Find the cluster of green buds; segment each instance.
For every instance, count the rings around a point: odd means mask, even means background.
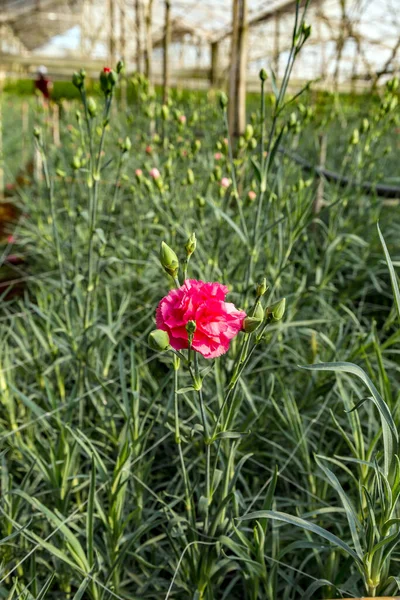
[[[240,136],[238,143],[240,149],[247,148],[252,149],[254,150],[257,146],[257,141],[254,136],[254,129],[253,125],[249,124],[247,124],[243,136]]]
[[[78,72],[74,72],[72,79],[72,83],[78,90],[82,90],[84,88],[86,76],[86,73],[84,69],[82,69]]]
[[[256,286],[256,301],[251,314],[244,319],[243,326],[244,332],[250,334],[258,330],[262,324],[266,325],[273,321],[279,321],[284,317],[286,303],[286,299],[284,298],[270,305],[264,310],[262,303],[262,298],[265,294],[268,288],[265,277],[262,282]]]
[[[83,152],[82,148],[78,148],[71,161],[71,166],[74,171],[77,171],[82,168],[87,164],[87,159],[83,156]]]
[[[128,136],[124,139],[126,140],[120,140],[119,142],[119,146],[121,150],[122,153],[125,154],[129,153],[130,150],[132,146],[132,143],[129,137]]]

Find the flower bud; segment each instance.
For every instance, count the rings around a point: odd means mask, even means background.
[[[260,326],[264,319],[264,311],[260,303],[258,303],[255,311],[252,316],[248,316],[244,319],[243,324],[243,330],[247,333],[251,333],[257,330],[259,326]]]
[[[74,170],[79,170],[81,167],[81,161],[79,157],[80,156],[75,155],[72,160],[71,165]]]
[[[156,329],[149,333],[148,339],[148,343],[150,347],[154,350],[158,352],[162,352],[168,349],[170,345],[169,341],[169,337],[167,332],[160,329]]]
[[[116,69],[117,74],[119,74],[124,70],[125,66],[124,61],[121,59],[120,59],[117,64]]]
[[[221,92],[219,96],[219,101],[221,109],[225,110],[226,108],[228,103],[228,99],[227,95],[223,92]]]
[[[249,123],[246,127],[244,136],[246,141],[250,141],[254,134],[254,129],[252,125],[250,124]]]
[[[34,137],[38,140],[41,138],[41,129],[38,127],[34,127],[33,132]]]
[[[359,142],[359,133],[358,129],[354,129],[351,138],[350,143],[353,145],[357,145]]]
[[[160,252],[160,262],[165,271],[172,277],[175,278],[177,275],[179,267],[179,261],[177,256],[175,252],[164,242],[162,242]]]
[[[97,113],[97,107],[96,103],[94,99],[90,97],[87,102],[87,107],[90,117],[95,117]]]
[[[86,75],[85,71],[83,70],[78,71],[80,72],[74,72],[72,79],[72,82],[75,87],[80,90],[84,87],[84,82]]]
[[[161,111],[162,116],[163,120],[167,120],[169,117],[169,107],[167,105],[163,105]]]
[[[302,28],[302,33],[304,37],[304,42],[310,37],[311,33],[311,25],[307,25],[306,23],[303,23]]]
[[[193,170],[189,168],[187,171],[187,182],[190,186],[191,185],[193,184],[195,179],[194,175]]]
[[[369,127],[369,122],[367,118],[365,118],[362,120],[361,131],[362,133],[366,133],[368,131]]]
[[[122,145],[122,151],[125,152],[129,152],[132,146],[132,145],[131,141],[129,137],[126,137],[125,140]]]
[[[266,281],[266,279],[265,277],[261,283],[257,285],[256,292],[257,299],[263,296],[266,292],[268,288]]]
[[[193,320],[189,320],[186,325],[186,330],[189,335],[193,336],[196,330],[196,322]]]
[[[286,299],[284,298],[280,300],[269,306],[266,310],[266,314],[267,316],[272,315],[273,320],[278,321],[282,319],[285,313]]]
[[[190,257],[194,252],[196,248],[197,242],[195,233],[192,233],[187,242],[185,246],[186,252],[188,257]]]
[[[263,68],[262,68],[259,73],[260,80],[264,82],[265,81],[267,80],[267,73],[265,69]]]

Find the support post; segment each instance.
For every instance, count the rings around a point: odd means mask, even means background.
[[[275,17],[274,45],[273,64],[273,70],[274,70],[277,81],[279,77],[279,69],[280,47],[280,16],[278,13]]]
[[[219,80],[219,43],[220,42],[216,41],[211,43],[211,64],[210,79],[210,83],[212,87],[217,87]]]
[[[246,125],[246,73],[247,63],[248,41],[247,4],[247,0],[233,0],[233,20],[231,46],[231,59],[228,112],[230,132],[232,136],[237,137],[243,133]]]
[[[165,0],[165,24],[164,29],[163,52],[163,101],[165,105],[168,101],[168,98],[170,83],[169,54],[169,49],[171,38],[171,19],[170,21],[171,4],[170,0]]]
[[[317,188],[316,195],[313,206],[313,210],[314,216],[318,216],[324,203],[324,195],[325,183],[324,176],[320,175]],[[326,134],[320,134],[319,137],[320,154],[319,157],[319,167],[324,170],[326,166],[327,144],[327,138]]]
[[[145,74],[150,83],[152,82],[152,54],[153,50],[152,35],[152,18],[153,0],[148,0],[146,10],[145,21],[146,37],[145,60]]]
[[[140,0],[135,0],[135,10],[136,32],[136,68],[137,72],[142,72],[142,67],[141,63],[142,61],[142,49],[141,45],[142,39],[142,26],[141,9],[141,5]]]
[[[116,52],[115,29],[115,0],[109,0],[109,54],[110,66],[112,69],[115,65],[116,59]]]

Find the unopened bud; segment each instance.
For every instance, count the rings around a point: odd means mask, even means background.
[[[257,285],[256,292],[257,299],[263,296],[266,292],[268,288],[267,287],[266,279],[265,277],[261,283]]]
[[[265,69],[263,68],[262,68],[259,73],[260,80],[263,81],[263,82],[267,80],[267,73]]]
[[[187,242],[185,246],[186,252],[188,257],[190,257],[194,252],[196,248],[197,242],[195,233],[192,233]]]
[[[196,322],[193,320],[189,320],[186,325],[186,330],[189,335],[193,335],[195,333],[196,329]]]
[[[260,326],[264,319],[264,311],[260,303],[258,303],[253,315],[252,316],[248,316],[244,319],[243,324],[243,330],[247,333],[251,333],[257,330],[259,326]]]
[[[167,105],[163,105],[161,111],[163,120],[167,120],[169,117],[169,107]]]
[[[219,101],[221,109],[226,109],[228,103],[228,99],[227,95],[223,92],[221,92],[219,96]]]
[[[191,185],[193,184],[195,179],[194,175],[193,170],[189,168],[187,171],[187,181],[189,185]]]
[[[164,242],[162,242],[160,252],[160,260],[161,264],[164,269],[171,277],[175,278],[177,275],[179,267],[179,261],[177,256],[175,252]]]
[[[284,298],[267,307],[266,312],[267,316],[272,315],[273,320],[278,321],[282,319],[284,315],[285,311],[286,303],[286,299]]]
[[[123,60],[121,59],[117,62],[116,71],[119,75],[124,69],[125,65]]]
[[[350,143],[353,145],[357,145],[359,142],[359,133],[358,129],[354,129],[351,138]]]
[[[89,98],[87,102],[87,107],[90,117],[95,117],[97,113],[97,106],[95,101],[93,98]]]
[[[128,137],[126,137],[124,143],[123,141],[122,150],[124,152],[129,152],[131,148],[132,144],[130,138]]]
[[[244,136],[246,141],[250,141],[254,134],[254,129],[252,125],[250,124],[249,123],[246,127]]]
[[[149,333],[148,339],[148,343],[150,347],[154,350],[158,352],[162,352],[166,350],[170,347],[169,337],[167,332],[160,329],[156,329]]]

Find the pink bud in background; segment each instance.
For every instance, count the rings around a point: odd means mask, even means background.
[[[7,238],[7,242],[8,244],[12,244],[16,243],[16,239],[13,235],[9,235]]]
[[[143,173],[142,169],[139,168],[135,170],[135,174],[137,177],[141,177],[143,174]]]
[[[184,115],[180,115],[179,118],[179,120],[181,124],[185,124],[187,119],[186,120],[186,116]]]
[[[15,186],[14,185],[13,183],[7,183],[6,185],[6,189],[9,190],[13,190]]]
[[[145,150],[147,154],[152,154],[152,147],[149,145],[147,145]]]
[[[231,182],[229,178],[225,177],[223,177],[220,182],[221,187],[226,188],[228,188],[231,184]]]
[[[214,159],[218,161],[221,160],[222,156],[223,155],[219,152],[216,152],[214,155]]]
[[[248,193],[248,198],[252,201],[254,201],[255,200],[257,195],[255,191],[251,190]]]
[[[223,141],[226,146],[230,145],[229,144],[229,142],[228,138],[224,138],[224,139]]]
[[[155,180],[156,180],[160,177],[160,173],[158,169],[156,168],[152,168],[149,173],[151,177]]]

